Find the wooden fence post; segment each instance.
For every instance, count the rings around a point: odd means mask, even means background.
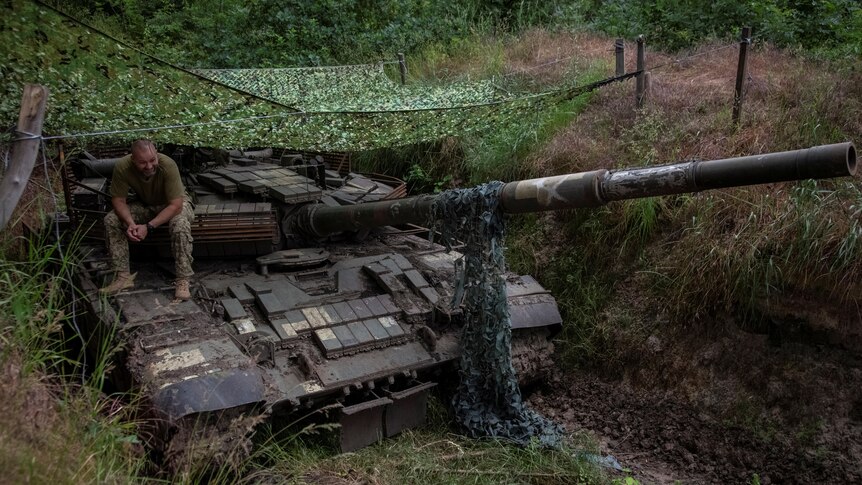
[[[739,126],[742,105],[744,96],[744,83],[747,71],[747,48],[751,41],[751,27],[743,27],[742,30],[739,51],[739,55],[732,115],[733,124]]]
[[[615,56],[616,62],[615,71],[615,75],[618,76],[625,74],[625,65],[624,56],[625,48],[624,39],[616,39],[614,44],[615,48]]]
[[[41,142],[41,135],[48,90],[45,86],[30,84],[24,86],[19,118],[10,150],[10,164],[7,171],[0,184],[0,230],[4,229],[10,220],[30,177]]]
[[[645,79],[645,40],[642,34],[637,37],[637,64],[636,68],[639,73],[636,77],[636,107],[639,109],[643,107],[646,84]]]
[[[407,70],[405,56],[402,52],[397,54],[400,76],[401,84],[404,85],[406,84],[406,80]]]

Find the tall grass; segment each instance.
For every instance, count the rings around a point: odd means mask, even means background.
[[[9,245],[3,248],[0,263],[0,364],[5,380],[0,401],[0,453],[5,479],[13,483],[87,483],[126,482],[136,480],[145,463],[138,452],[133,409],[125,400],[103,394],[102,376],[108,365],[109,352],[103,352],[99,360],[91,363],[89,374],[83,374],[80,357],[69,353],[69,340],[80,336],[68,337],[77,310],[69,304],[73,300],[71,275],[76,263],[75,239],[67,246],[43,238],[29,244],[25,260],[17,261],[5,257],[10,251]],[[100,343],[103,348],[110,348],[110,343]]]
[[[474,184],[497,179],[508,181],[540,176],[522,162],[536,147],[546,142],[559,130],[568,125],[589,102],[592,93],[587,93],[568,101],[520,119],[513,123],[491,132],[470,137],[465,143],[465,166],[469,182]],[[583,85],[599,78],[597,70],[579,77]]]
[[[859,219],[862,214],[862,192],[855,182],[804,181],[772,194],[762,191],[735,191],[707,197],[695,207],[692,224],[675,244],[679,251],[697,251],[698,258],[665,262],[665,273],[656,281],[659,290],[667,294],[678,318],[685,319],[704,315],[716,310],[732,310],[753,317],[774,297],[791,292],[800,292],[838,302],[849,302],[856,298],[861,282],[862,230]]]

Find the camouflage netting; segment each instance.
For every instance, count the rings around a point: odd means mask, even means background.
[[[394,83],[385,73],[383,63],[365,65],[303,68],[243,69],[192,69],[194,73],[245,92],[254,94],[273,101],[298,108],[306,112],[364,112],[458,108],[465,106],[506,101],[510,96],[503,93],[489,81],[449,84],[444,87],[436,86]]]
[[[50,93],[43,131],[46,136],[69,136],[83,142],[124,143],[144,136],[160,143],[236,148],[267,146],[316,151],[354,151],[424,142],[500,126],[597,87],[596,85],[517,97],[501,93],[489,83],[457,84],[445,87],[401,86],[388,80],[380,65],[322,68],[208,71],[190,72],[143,53],[43,5],[21,0],[14,0],[0,5],[0,48],[4,60],[0,70],[0,117],[7,128],[15,125],[24,83],[46,84]]]
[[[505,263],[503,251],[504,227],[503,214],[499,207],[499,196],[503,182],[493,182],[470,189],[445,191],[433,202],[431,227],[442,234],[444,244],[449,248],[460,241],[466,245],[462,251],[464,257],[458,268],[457,288],[452,303],[463,302],[462,309],[465,323],[461,338],[462,347],[460,368],[461,380],[453,401],[456,418],[470,436],[503,438],[525,446],[534,438],[547,447],[560,445],[563,434],[561,427],[527,407],[521,396],[511,358],[511,342],[512,334],[504,281]]]

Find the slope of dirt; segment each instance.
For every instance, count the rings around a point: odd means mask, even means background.
[[[835,301],[819,301],[811,295],[787,294],[762,306],[762,323],[742,325],[729,314],[714,314],[682,327],[669,325],[661,301],[644,289],[647,284],[643,275],[636,272],[618,282],[614,297],[603,313],[601,325],[611,330],[610,347],[615,351],[588,371],[557,371],[546,386],[531,397],[531,405],[565,425],[569,432],[587,431],[595,435],[605,452],[613,455],[643,483],[751,483],[756,474],[761,483],[856,483],[862,480],[862,358],[858,335],[862,320],[858,308]]]
[[[624,468],[630,469],[635,477],[644,483],[673,483],[678,480],[687,483],[750,483],[757,474],[761,483],[858,483],[862,478],[859,449],[862,438],[862,422],[852,422],[821,445],[813,448],[801,448],[777,439],[766,441],[747,429],[722,423],[712,414],[676,397],[671,393],[653,392],[617,383],[609,383],[589,375],[576,373],[555,376],[546,388],[534,394],[530,400],[531,405],[564,424],[570,432],[587,431],[595,435],[601,444],[602,451],[616,457]]]

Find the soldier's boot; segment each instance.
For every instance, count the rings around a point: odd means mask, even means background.
[[[137,273],[131,273],[123,271],[116,273],[112,282],[99,290],[102,295],[113,295],[127,289],[130,289],[134,287],[134,281]]]
[[[186,278],[181,278],[176,280],[175,298],[181,300],[188,300],[191,298],[190,289],[190,281]]]

